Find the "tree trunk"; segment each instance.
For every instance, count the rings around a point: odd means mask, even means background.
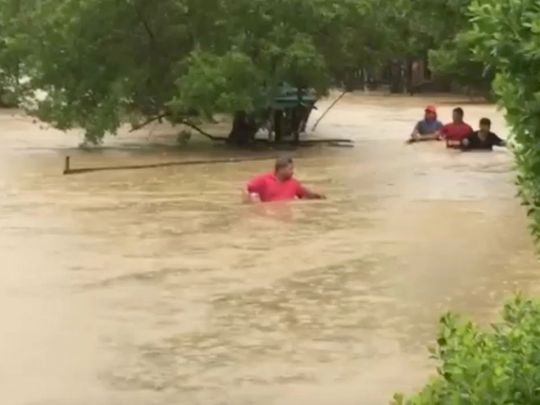
[[[414,94],[414,90],[413,86],[419,83],[413,83],[413,62],[411,58],[407,58],[406,62],[405,71],[405,90],[408,94],[412,96]]]
[[[390,73],[390,92],[395,94],[396,93],[401,93],[403,88],[402,79],[402,70],[400,61],[396,61],[392,63]]]
[[[350,92],[357,90],[361,86],[361,82],[362,78],[359,75],[359,71],[356,69],[348,68],[345,70],[343,83],[344,89]]]
[[[242,146],[247,145],[253,142],[258,129],[257,125],[254,119],[248,114],[243,111],[238,111],[234,116],[232,129],[228,137],[228,143],[233,145]]]
[[[298,144],[300,139],[300,134],[302,123],[302,108],[303,107],[299,106],[295,108],[294,108],[291,113],[291,127],[293,138],[293,140],[294,144]]]
[[[300,131],[301,133],[305,133],[306,131],[307,124],[309,120],[313,107],[311,106],[309,107],[304,107],[303,114],[303,118],[301,124]]]
[[[285,134],[284,122],[285,122],[283,114],[283,111],[279,110],[275,110],[277,111],[274,111],[274,115],[273,120],[274,118],[275,143],[281,143]]]

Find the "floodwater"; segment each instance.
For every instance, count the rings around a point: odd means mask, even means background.
[[[437,103],[444,121],[458,100],[348,96],[321,122],[316,135],[350,137],[357,141],[354,149],[314,147],[297,152],[297,176],[311,187],[329,194],[328,201],[250,207],[239,203],[239,191],[248,177],[271,168],[266,161],[106,172],[61,176],[64,155],[71,154],[74,166],[133,164],[238,154],[192,139],[193,147],[169,148],[155,146],[167,138],[163,133],[122,135],[100,152],[77,151],[78,137],[40,128],[25,117],[7,112],[0,114],[0,257],[0,318],[2,323],[0,383],[4,405],[138,405],[169,404],[204,405],[387,404],[394,392],[417,390],[434,370],[426,348],[434,339],[438,317],[446,310],[458,310],[477,320],[493,319],[502,302],[516,289],[535,293],[540,279],[524,212],[515,196],[511,157],[505,149],[490,153],[463,153],[448,151],[439,143],[405,146],[403,142],[426,103]],[[493,106],[466,104],[466,118],[474,124],[482,116],[492,117],[495,131],[505,135],[503,119]]]

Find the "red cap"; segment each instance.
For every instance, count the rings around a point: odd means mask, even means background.
[[[428,105],[425,109],[425,112],[432,113],[436,113],[436,107],[432,105]]]

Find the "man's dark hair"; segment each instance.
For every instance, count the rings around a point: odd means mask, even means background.
[[[464,112],[462,108],[460,107],[456,107],[458,108],[454,108],[453,112],[458,114],[462,117],[464,116]]]
[[[276,159],[275,164],[275,171],[277,171],[286,167],[293,163],[293,159],[290,157],[280,157]]]
[[[491,126],[491,120],[487,118],[482,118],[479,123],[481,127],[482,126],[484,125],[487,126]]]

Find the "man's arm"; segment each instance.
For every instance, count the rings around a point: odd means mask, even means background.
[[[496,133],[491,133],[492,141],[493,145],[497,146],[504,147],[507,145],[505,140],[502,139],[495,134]]]
[[[314,192],[309,189],[298,183],[297,197],[301,199],[326,199],[326,195],[318,193]]]
[[[323,194],[317,193],[312,191],[308,189],[306,189],[304,193],[304,198],[307,199],[326,199],[326,196]]]
[[[260,196],[264,187],[264,179],[260,176],[256,177],[249,181],[246,187],[242,193],[243,201],[247,203],[253,203],[260,202],[261,198]]]
[[[419,128],[420,122],[418,122],[414,127],[412,132],[410,135],[409,139],[407,139],[406,143],[413,143],[420,140],[421,135],[420,134]]]
[[[442,134],[443,125],[438,120],[437,122],[436,129],[434,132],[424,135],[420,138],[423,138],[420,140],[439,140],[441,139],[443,135]]]
[[[439,139],[445,139],[447,135],[448,131],[448,127],[447,125],[443,125],[438,132],[439,132]]]
[[[416,138],[416,141],[429,141],[436,140],[440,139],[441,136],[439,132],[438,131],[433,133],[419,136],[417,140]]]
[[[248,204],[251,203],[256,203],[261,201],[260,198],[259,194],[255,193],[250,193],[247,189],[243,189],[245,190],[242,190],[242,200],[243,202]]]
[[[472,136],[474,135],[469,135],[469,136],[461,140],[460,148],[465,151],[468,150],[470,150],[472,147]]]
[[[421,123],[418,123],[413,132],[413,136],[412,134],[409,143],[415,142],[428,141],[439,140],[443,137],[441,132],[443,127],[441,123],[434,132],[426,134],[420,134],[418,128],[420,124]]]
[[[412,132],[411,133],[410,138],[414,138],[413,139],[420,135],[419,132],[419,123],[416,123],[414,127]]]

